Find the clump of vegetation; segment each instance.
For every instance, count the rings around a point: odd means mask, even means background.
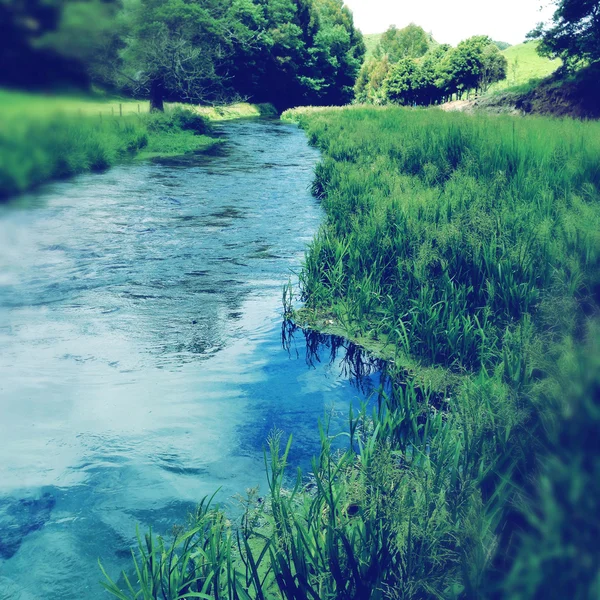
[[[153,112],[144,117],[146,126],[150,132],[154,133],[170,131],[189,131],[199,135],[210,133],[211,129],[209,120],[196,112],[180,107],[176,107],[168,112]]]
[[[110,115],[94,115],[83,113],[53,111],[28,113],[25,109],[10,113],[1,119],[0,140],[0,199],[20,193],[48,180],[63,178],[87,171],[101,171],[126,158],[136,156],[145,157],[181,154],[205,149],[219,142],[208,135],[211,130],[208,120],[195,112],[178,107],[165,113],[135,114],[120,118]]]
[[[355,85],[355,100],[360,103],[384,104],[389,102],[410,105],[428,105],[443,102],[454,96],[460,98],[471,91],[487,91],[491,84],[506,78],[507,62],[496,43],[486,36],[475,36],[463,41],[455,49],[446,44],[437,44],[419,26],[411,25],[402,30],[391,28],[382,35],[373,56],[363,64]]]

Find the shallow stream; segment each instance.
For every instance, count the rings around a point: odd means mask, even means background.
[[[102,174],[90,174],[46,186],[0,210],[0,600],[92,600],[109,597],[99,585],[98,557],[113,577],[129,565],[136,524],[166,533],[174,523],[181,523],[202,497],[220,488],[217,500],[234,505],[233,496],[259,483],[264,493],[263,445],[273,426],[294,436],[292,462],[306,467],[318,447],[317,420],[332,411],[341,428],[350,404],[362,401],[376,376],[358,381],[344,353],[330,353],[337,341],[326,337],[308,347],[300,330],[282,345],[282,286],[300,266],[305,248],[324,217],[309,188],[318,155],[296,127],[273,121],[239,121],[221,126],[225,142],[219,154],[155,163],[125,164]]]

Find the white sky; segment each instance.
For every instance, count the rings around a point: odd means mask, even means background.
[[[392,24],[401,28],[413,22],[432,33],[435,41],[455,45],[460,41],[473,35],[489,35],[492,39],[515,44],[523,42],[527,33],[539,22],[549,20],[555,8],[551,0],[345,0],[345,4],[353,11],[355,24],[364,34],[384,32]],[[540,6],[544,6],[541,13]]]

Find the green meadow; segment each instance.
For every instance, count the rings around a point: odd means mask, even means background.
[[[527,42],[512,46],[502,51],[508,63],[506,80],[493,84],[491,91],[493,91],[526,84],[533,80],[539,80],[549,76],[557,70],[562,64],[561,59],[552,59],[542,56],[537,53],[537,44],[534,42]]]

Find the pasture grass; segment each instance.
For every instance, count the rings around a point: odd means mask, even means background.
[[[505,80],[494,83],[491,87],[490,91],[496,91],[527,85],[530,81],[540,80],[549,76],[562,66],[562,61],[559,59],[551,59],[544,56],[540,56],[537,52],[537,44],[534,40],[508,47],[501,52],[507,60],[507,76]]]
[[[388,353],[387,380],[378,391],[375,410],[349,411],[346,446],[335,451],[326,423],[321,424],[321,452],[313,461],[312,476],[286,474],[290,445],[281,432],[272,432],[265,455],[269,492],[263,503],[250,491],[238,522],[230,522],[222,511],[202,504],[195,518],[168,540],[147,535],[134,555],[135,570],[118,585],[106,575],[106,588],[120,600],[195,598],[367,599],[596,597],[600,587],[599,517],[600,445],[596,432],[600,422],[599,368],[600,126],[596,123],[466,115],[421,109],[348,107],[341,109],[306,109],[287,112],[283,117],[300,123],[323,154],[312,188],[326,210],[326,221],[308,249],[300,278],[303,313],[294,313],[291,286],[283,288],[286,317],[308,319],[309,325],[334,327],[369,347]]]

